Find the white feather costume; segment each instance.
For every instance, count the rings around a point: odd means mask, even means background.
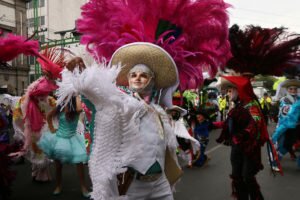
[[[126,171],[126,166],[129,166],[143,156],[142,153],[143,146],[141,140],[143,137],[140,132],[140,119],[150,110],[146,103],[120,91],[115,84],[115,80],[121,68],[120,66],[115,66],[108,68],[95,64],[90,67],[87,67],[80,75],[76,69],[73,73],[69,71],[64,71],[62,82],[58,83],[59,87],[57,94],[58,96],[58,103],[65,104],[72,95],[81,93],[90,100],[96,107],[95,132],[95,136],[89,163],[90,176],[93,184],[92,198],[96,200],[121,199],[127,198],[123,196],[119,196],[117,189],[117,182],[116,175]],[[176,147],[176,139],[170,124],[168,116],[160,106],[152,106],[160,116],[164,130],[165,142],[171,151],[175,153]]]
[[[189,134],[187,128],[185,127],[183,119],[182,118],[176,121],[173,121],[173,125],[172,123],[174,129],[175,135],[181,138],[187,139],[194,143],[196,144],[194,145],[200,146],[199,142]]]

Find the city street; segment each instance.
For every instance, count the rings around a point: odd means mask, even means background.
[[[251,200],[300,200],[300,18],[300,0],[273,1],[269,0],[83,0],[0,0],[0,200],[72,200],[89,199],[94,186],[93,198],[103,200],[128,199],[117,196],[127,193],[131,200],[165,200],[174,193],[174,200],[233,200],[233,197],[244,200],[251,196]],[[195,136],[191,139],[180,119],[186,116]],[[272,120],[268,125],[269,134],[276,142],[276,148],[270,148],[270,142],[259,148],[265,140],[269,142],[265,124]],[[222,129],[208,130],[212,127],[209,120],[223,121],[227,116],[227,121],[214,124],[216,128],[224,127],[227,132],[218,140]],[[282,173],[278,160],[268,159],[277,149],[280,154]],[[181,175],[180,169],[173,167],[176,162],[176,152],[184,175],[178,179],[177,172]],[[198,149],[180,139],[202,143]],[[175,135],[182,138],[177,140],[181,149],[177,149]],[[272,167],[279,172],[273,172],[268,160],[272,160]],[[122,177],[118,173],[128,169]],[[171,160],[168,151],[174,153]],[[216,143],[221,141],[232,146]],[[191,151],[195,154],[193,164]],[[122,182],[122,187],[117,188],[117,184]],[[117,197],[107,198],[115,193]],[[93,158],[88,161],[90,152]],[[92,169],[89,175],[89,162]],[[272,151],[268,156],[267,148]],[[262,170],[254,177],[258,169]]]
[[[215,140],[218,136],[220,132],[219,129],[211,132],[209,145],[207,149],[207,152],[211,159],[207,165],[201,168],[184,169],[184,175],[182,179],[178,184],[176,188],[175,199],[178,200],[230,200],[231,184],[229,177],[231,168],[230,167],[229,156],[230,148],[216,143]],[[53,197],[52,192],[54,189],[55,183],[54,181],[47,183],[39,183],[31,181],[30,166],[27,161],[26,164],[18,165],[14,167],[17,171],[17,177],[14,183],[12,200],[19,200],[28,199],[33,200],[68,199],[77,200],[82,199],[79,188],[79,182],[78,180],[75,166],[67,164],[63,170],[63,191],[61,195]],[[275,178],[270,172],[270,168],[266,157],[267,153],[264,147],[262,151],[263,157],[263,162],[265,169],[259,173],[257,177],[266,200],[280,200],[285,199],[294,200],[298,200],[300,195],[299,184],[300,186],[300,170],[296,168],[296,163],[290,159],[288,155],[283,159],[282,164],[284,171],[284,176],[277,175]],[[275,124],[271,124],[269,127],[270,133],[274,128]],[[51,171],[54,178],[54,166],[51,166]]]

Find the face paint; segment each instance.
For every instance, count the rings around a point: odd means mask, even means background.
[[[237,89],[235,88],[231,88],[227,89],[227,94],[229,98],[229,101],[235,101],[237,99],[238,95]]]
[[[133,92],[144,93],[151,92],[154,87],[154,74],[146,65],[140,64],[135,66],[129,71],[127,78],[128,76],[128,81],[130,90],[135,91]]]
[[[290,86],[290,88],[289,86],[287,90],[289,94],[293,96],[297,95],[297,90],[298,88],[294,86]]]

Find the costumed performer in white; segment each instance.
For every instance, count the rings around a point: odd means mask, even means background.
[[[73,93],[81,93],[96,106],[95,133],[95,138],[89,164],[91,180],[93,185],[92,198],[96,200],[103,199],[121,199],[126,198],[134,200],[145,199],[162,199],[166,200],[173,199],[171,185],[181,176],[181,171],[176,162],[176,139],[167,114],[164,110],[163,106],[171,106],[172,94],[177,87],[179,82],[176,64],[169,54],[159,46],[150,43],[138,42],[125,45],[115,51],[111,59],[109,69],[96,64],[87,68],[80,74],[65,71],[63,80],[58,91],[58,102],[65,102],[64,100],[69,99]],[[130,86],[128,95],[116,86]],[[126,172],[121,177],[118,188],[117,174]],[[168,170],[170,169],[176,172],[169,175]]]
[[[193,155],[196,155],[197,151],[198,153],[200,149],[200,143],[192,136],[190,134],[187,129],[183,116],[187,115],[187,110],[184,109],[178,106],[175,106],[175,105],[165,110],[170,115],[171,125],[177,138],[178,143],[181,150],[185,152],[183,156],[180,151],[178,156],[183,157],[183,159],[187,161],[188,167],[192,166],[193,159]]]

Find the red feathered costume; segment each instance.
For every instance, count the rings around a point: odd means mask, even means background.
[[[232,175],[231,173],[233,192],[233,196],[239,200],[251,199],[252,200],[261,200],[263,197],[260,191],[258,183],[256,181],[255,176],[263,167],[261,160],[261,148],[268,139],[269,138],[266,125],[264,121],[262,113],[254,93],[249,79],[241,76],[225,76],[222,77],[232,83],[236,88],[238,92],[238,97],[235,102],[235,107],[231,109],[225,122],[221,135],[216,141],[231,146],[231,153]]]

